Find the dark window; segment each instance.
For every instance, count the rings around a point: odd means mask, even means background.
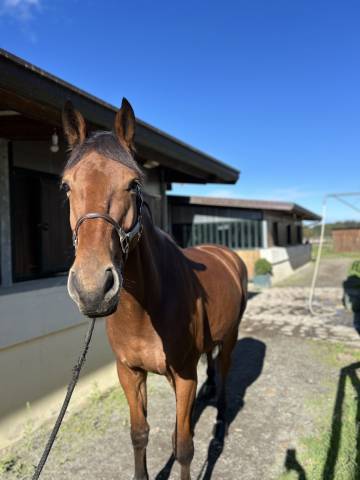
[[[273,222],[272,226],[273,242],[274,246],[279,246],[279,233],[278,222]]]
[[[14,277],[15,281],[29,279],[67,271],[73,259],[73,251],[69,221],[69,212],[68,203],[64,194],[59,187],[59,177],[17,168],[14,168],[12,174],[11,192],[13,237],[13,255]]]
[[[287,225],[287,244],[290,245],[292,244],[292,230],[291,225]]]
[[[303,235],[302,225],[297,225],[297,242],[298,244],[302,244],[303,242],[303,238],[302,233]]]

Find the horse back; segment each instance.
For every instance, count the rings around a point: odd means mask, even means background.
[[[233,333],[238,327],[247,302],[247,282],[248,278],[246,266],[240,257],[227,247],[211,244],[207,244],[184,249],[183,253],[190,261],[203,266],[203,268],[198,268],[195,272],[202,290],[202,294],[204,299],[203,312],[200,312],[198,320],[199,324],[198,329],[203,335],[199,343],[203,343],[202,352],[211,349],[214,343],[222,342],[227,335]]]

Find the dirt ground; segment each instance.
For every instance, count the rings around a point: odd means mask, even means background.
[[[314,414],[309,405],[321,396],[328,395],[332,400],[338,378],[339,368],[346,365],[346,355],[337,367],[326,361],[327,355],[334,346],[333,341],[339,341],[358,346],[358,337],[349,321],[341,325],[342,330],[333,330],[328,317],[311,318],[304,307],[305,289],[299,288],[272,289],[251,297],[233,356],[233,364],[228,384],[229,406],[228,419],[230,426],[226,437],[213,435],[216,410],[214,402],[198,401],[195,410],[195,455],[192,465],[192,479],[251,480],[276,480],[284,470],[285,459],[296,447],[298,439],[312,432],[315,424]],[[126,402],[119,388],[104,396],[95,393],[84,406],[83,410],[69,415],[42,475],[42,479],[77,480],[107,480],[132,478],[133,462]],[[148,467],[151,480],[179,479],[179,469],[171,455],[171,435],[174,425],[175,406],[173,393],[163,377],[151,375],[149,379],[149,421],[151,428],[148,450]],[[49,430],[48,425],[37,432],[31,432],[20,442],[7,451],[0,454],[0,470],[2,479],[29,478],[44,446]],[[205,377],[205,364],[199,363],[199,389]],[[330,297],[338,304],[339,289],[322,289],[330,292]],[[301,302],[301,308],[297,310],[296,302]],[[304,324],[309,328],[301,329]]]
[[[315,396],[327,389],[322,379],[336,377],[337,372],[320,363],[316,353],[317,345],[312,340],[267,335],[240,336],[234,352],[233,366],[229,383],[229,432],[224,441],[213,439],[213,429],[216,412],[213,403],[198,403],[195,416],[197,420],[195,431],[195,455],[192,466],[193,479],[253,480],[262,479],[276,479],[282,471],[287,450],[293,448],[298,437],[311,431],[313,421],[305,406],[307,399]],[[83,421],[91,422],[89,431],[79,429],[78,434],[60,437],[42,476],[43,480],[56,479],[98,480],[131,479],[133,464],[126,408],[119,407],[119,411],[111,412],[111,419],[103,430],[101,424],[106,418],[83,417]],[[152,376],[150,380],[149,411],[149,422],[151,426],[148,460],[150,478],[160,480],[178,477],[179,468],[171,459],[171,435],[174,419],[174,401],[172,392],[163,378]],[[11,451],[17,467],[2,475],[3,479],[28,478],[29,465],[36,463],[47,435],[44,431],[15,446]],[[200,365],[200,379],[204,380],[204,365]],[[71,416],[67,421],[72,422]]]

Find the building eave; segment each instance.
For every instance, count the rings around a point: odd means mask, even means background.
[[[0,48],[0,93],[3,98],[7,98],[10,105],[15,103],[22,112],[31,115],[38,120],[49,121],[56,125],[61,125],[61,111],[66,100],[71,100],[89,122],[100,129],[112,129],[115,113],[118,108],[76,87]],[[236,183],[239,177],[239,171],[209,155],[156,128],[137,118],[137,124],[135,141],[140,150],[159,155],[160,162],[169,163],[173,169],[191,175],[201,183]]]

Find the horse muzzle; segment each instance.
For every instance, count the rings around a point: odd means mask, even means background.
[[[112,265],[101,272],[98,270],[94,273],[88,273],[72,268],[69,273],[68,280],[68,291],[70,296],[78,306],[81,313],[89,317],[101,317],[110,315],[116,311],[118,305],[120,289],[122,284],[122,276]]]

